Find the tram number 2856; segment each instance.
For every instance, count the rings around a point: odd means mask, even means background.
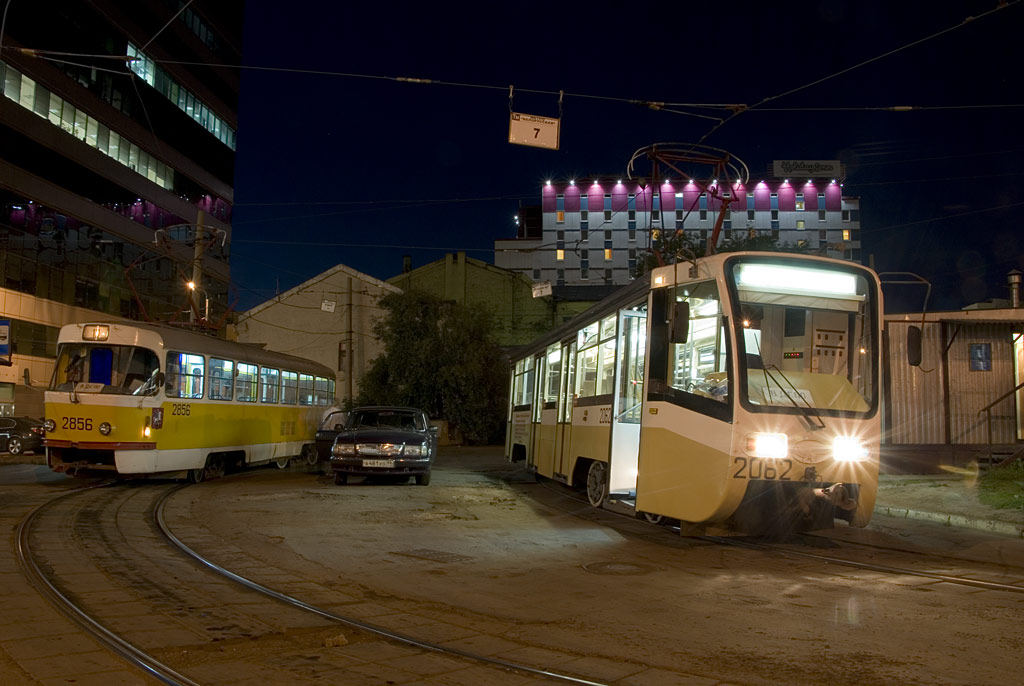
[[[733,459],[735,470],[732,478],[740,479],[783,480],[787,481],[792,479],[789,475],[793,466],[792,459],[770,459],[751,457],[738,456]]]

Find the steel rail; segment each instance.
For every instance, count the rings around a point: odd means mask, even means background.
[[[187,545],[171,531],[164,518],[164,506],[171,495],[192,484],[184,484],[170,490],[161,497],[154,507],[154,517],[158,528],[166,538],[189,557],[216,573],[257,592],[289,605],[350,627],[365,631],[387,639],[436,653],[446,654],[508,670],[585,686],[608,686],[603,683],[478,654],[456,648],[448,647],[394,631],[387,628],[320,608],[294,597],[272,589],[227,569],[204,557]]]
[[[688,538],[736,547],[775,552],[785,556],[811,559],[864,570],[934,579],[939,581],[991,590],[1005,591],[1024,594],[1024,586],[987,581],[879,564],[846,559],[813,553],[791,550],[780,546],[764,544],[746,540],[704,535],[702,536],[688,536]],[[560,495],[564,498],[589,505],[589,501],[550,487],[545,483],[539,479],[537,483],[550,492]],[[595,508],[604,513],[636,522],[643,521],[638,518],[601,508]],[[666,527],[677,530],[677,527]],[[655,526],[663,526],[647,522]]]
[[[16,534],[16,547],[19,563],[30,582],[49,602],[88,634],[129,663],[170,686],[201,686],[196,682],[188,678],[146,653],[98,622],[59,590],[55,584],[47,577],[36,560],[30,544],[31,525],[41,512],[62,499],[101,487],[108,486],[115,482],[105,482],[70,491],[39,505],[27,514],[19,523]]]

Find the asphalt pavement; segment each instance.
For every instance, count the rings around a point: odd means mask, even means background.
[[[875,515],[935,522],[954,527],[979,530],[1024,539],[1024,509],[999,509],[981,503],[978,498],[977,472],[965,468],[937,475],[881,475],[875,509]],[[48,481],[67,477],[51,473],[45,468],[45,456],[32,454],[15,456],[0,452],[0,484],[23,483],[27,481]],[[490,447],[481,450],[500,453],[500,448]]]

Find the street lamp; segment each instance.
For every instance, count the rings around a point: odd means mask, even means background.
[[[204,296],[204,320],[209,322],[209,296],[207,292],[193,281],[187,282],[187,286],[190,292],[194,292],[198,289]],[[193,308],[192,316],[194,319],[195,313]]]

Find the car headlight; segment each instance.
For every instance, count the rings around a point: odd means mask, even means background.
[[[351,456],[356,454],[356,448],[355,444],[347,443],[337,443],[332,446],[332,454],[336,456]]]
[[[849,436],[837,436],[833,441],[833,458],[837,461],[851,462],[854,461],[862,461],[868,459],[868,451],[865,445],[857,438]]]
[[[409,456],[424,456],[428,454],[426,446],[420,445],[406,445],[404,449],[404,455]]]
[[[747,454],[754,457],[771,458],[786,458],[788,454],[788,435],[781,433],[765,433],[760,432],[748,434],[746,441],[746,450]]]

